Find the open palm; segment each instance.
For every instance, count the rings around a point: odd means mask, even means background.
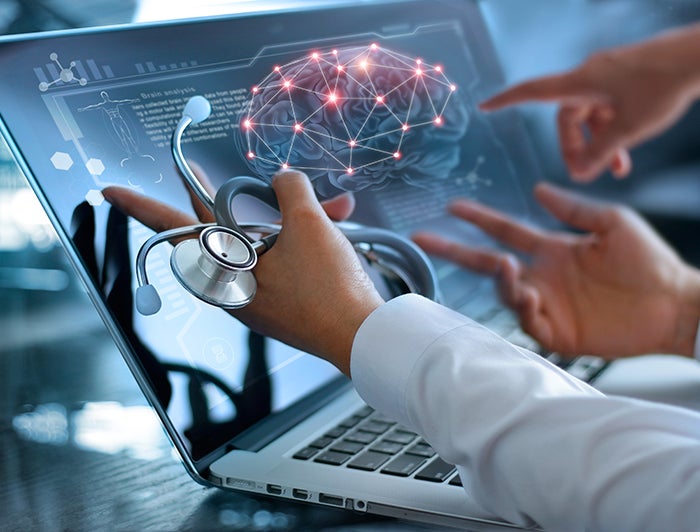
[[[523,329],[545,347],[565,355],[594,354],[608,359],[651,352],[668,352],[673,350],[673,342],[684,284],[689,269],[640,216],[626,208],[590,200],[542,183],[534,190],[538,201],[559,220],[586,233],[578,234],[561,231],[545,231],[529,227],[488,208],[466,200],[459,200],[450,206],[452,214],[476,225],[501,243],[517,252],[522,259],[508,252],[478,249],[459,243],[450,242],[435,234],[417,233],[413,238],[427,252],[496,278],[503,301],[518,314]]]

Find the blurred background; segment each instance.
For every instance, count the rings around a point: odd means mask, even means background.
[[[37,200],[6,149],[0,141],[0,479],[0,529],[164,529],[299,530],[388,528],[344,513],[215,492],[194,484],[174,457],[163,434],[67,260],[62,247]],[[481,0],[508,83],[575,66],[595,50],[638,40],[669,28],[700,21],[700,2],[691,0]],[[622,183],[607,176],[586,187],[588,193],[626,203],[638,209],[688,261],[700,265],[700,106],[696,106],[671,131],[633,151],[634,174]],[[306,2],[121,0],[0,0],[0,35],[209,15],[301,5]],[[570,185],[560,159],[554,126],[554,106],[523,106],[522,112],[542,162],[542,178]],[[5,73],[5,83],[11,83],[11,73]]]

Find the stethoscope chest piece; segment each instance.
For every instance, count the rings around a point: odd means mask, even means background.
[[[197,239],[187,239],[177,244],[172,252],[170,261],[173,272],[185,289],[197,297],[211,304],[228,309],[240,308],[251,302],[255,294],[257,285],[255,278],[251,270],[257,262],[256,252],[248,240],[238,232],[221,226],[212,226],[202,231]]]

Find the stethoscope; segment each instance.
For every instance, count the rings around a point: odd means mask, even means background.
[[[172,155],[177,166],[190,188],[213,215],[216,222],[192,225],[160,232],[148,239],[139,250],[136,261],[137,290],[135,298],[137,310],[144,315],[153,315],[161,309],[161,301],[155,287],[149,283],[146,267],[147,254],[158,244],[175,239],[199,236],[182,240],[174,246],[170,259],[170,264],[175,277],[186,290],[204,302],[226,309],[242,308],[253,300],[257,285],[253,270],[259,257],[273,245],[281,226],[273,223],[237,223],[232,209],[233,199],[239,195],[251,195],[275,209],[279,209],[273,189],[261,180],[246,176],[234,177],[223,183],[213,199],[184,158],[181,142],[184,132],[189,125],[199,123],[207,119],[211,112],[210,102],[202,96],[194,96],[187,103],[171,138]],[[412,242],[391,231],[345,222],[337,222],[338,226],[352,244],[357,253],[379,272],[396,293],[412,292],[437,301],[439,292],[436,273],[425,253]],[[256,240],[250,237],[249,233],[268,235]]]

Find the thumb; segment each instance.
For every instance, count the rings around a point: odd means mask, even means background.
[[[272,186],[275,191],[283,220],[303,211],[311,212],[322,217],[326,217],[325,213],[316,197],[309,178],[302,172],[293,170],[278,173],[273,176]]]
[[[611,129],[598,135],[594,135],[590,143],[581,152],[575,159],[570,162],[570,169],[574,177],[582,181],[591,181],[601,174],[609,167],[614,167],[619,154],[626,150],[625,139],[622,133],[615,129]]]

